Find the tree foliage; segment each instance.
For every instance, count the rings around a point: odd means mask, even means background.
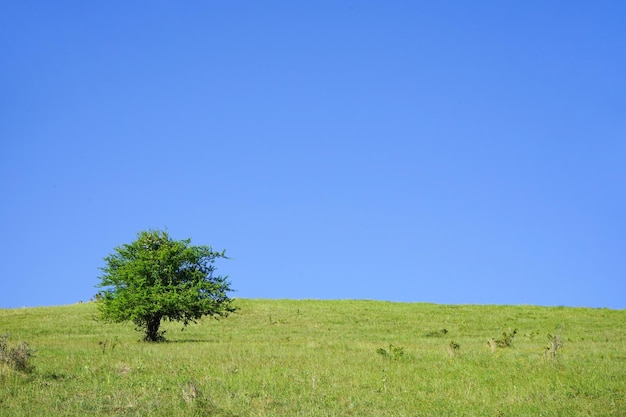
[[[145,341],[157,341],[163,339],[163,332],[158,332],[161,320],[180,321],[186,326],[204,316],[224,317],[235,310],[227,293],[231,291],[227,276],[214,275],[216,259],[226,258],[225,251],[215,253],[210,246],[192,246],[190,239],[177,241],[170,238],[166,231],[150,230],[140,232],[134,242],[116,247],[113,253],[105,258],[106,265],[102,268],[103,274],[97,287],[103,288],[97,295],[101,320],[112,322],[133,321],[138,329],[145,332]]]

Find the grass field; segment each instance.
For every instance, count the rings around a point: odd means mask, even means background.
[[[309,301],[237,299],[238,313],[220,321],[206,319],[182,332],[178,323],[165,323],[167,343],[140,343],[141,335],[130,325],[111,325],[94,321],[96,310],[94,303],[42,308],[0,309],[0,335],[8,333],[10,342],[26,341],[36,352],[33,372],[17,372],[7,365],[0,364],[0,416],[80,416],[89,415],[144,416],[626,416],[626,310],[520,306],[464,306],[364,301]],[[502,333],[510,335],[517,329],[510,347],[496,347],[496,341],[508,342]],[[557,333],[562,343],[555,352],[545,349],[555,345]]]

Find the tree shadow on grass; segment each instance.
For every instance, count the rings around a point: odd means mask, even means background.
[[[160,343],[169,344],[190,343],[216,343],[218,339],[177,339],[175,340],[167,339]]]

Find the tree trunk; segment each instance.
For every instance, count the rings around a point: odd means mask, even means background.
[[[155,342],[162,340],[162,335],[158,331],[160,326],[161,316],[159,315],[154,315],[147,318],[146,329],[146,334],[145,339],[146,341]]]

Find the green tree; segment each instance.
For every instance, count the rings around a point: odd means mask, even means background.
[[[231,291],[227,276],[213,276],[215,269],[214,263],[217,258],[226,258],[225,251],[215,253],[210,246],[191,246],[190,239],[177,241],[171,239],[165,231],[151,230],[140,232],[134,242],[116,247],[113,253],[104,259],[107,265],[100,269],[104,272],[97,287],[103,288],[96,297],[99,304],[100,318],[109,322],[134,322],[138,330],[145,331],[145,341],[162,341],[164,332],[159,332],[161,321],[166,320],[183,322],[185,327],[203,316],[224,317],[235,310],[227,293]]]

